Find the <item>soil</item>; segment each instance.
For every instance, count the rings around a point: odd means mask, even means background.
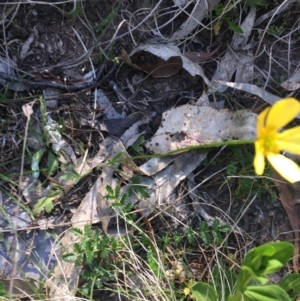
[[[178,9],[171,0],[162,1],[151,16],[147,17],[158,2],[146,0],[142,1],[125,1],[90,0],[57,4],[53,1],[47,0],[36,3],[0,4],[0,13],[9,13],[0,33],[0,60],[9,57],[16,65],[14,77],[26,80],[63,83],[67,81],[74,85],[79,81],[85,81],[83,76],[94,68],[101,71],[97,83],[119,114],[128,116],[138,111],[154,117],[145,130],[145,137],[150,138],[159,127],[163,112],[173,107],[195,102],[207,88],[201,76],[192,76],[184,69],[169,77],[155,78],[120,61],[122,47],[128,54],[138,45],[160,39],[159,33],[165,40],[177,31],[186,18],[186,14]],[[226,182],[227,172],[223,170],[210,178],[201,188],[200,197],[205,201],[207,213],[214,217],[236,220],[236,216],[241,217],[238,224],[248,235],[242,239],[234,235],[229,240],[233,249],[239,248],[241,242],[249,248],[275,240],[293,241],[294,237],[288,218],[278,198],[272,199],[267,189],[252,201],[256,191],[251,191],[249,195],[232,197],[238,188],[238,181]],[[299,68],[300,41],[299,26],[296,22],[300,9],[299,2],[293,2],[288,9],[274,18],[271,24],[276,33],[263,32],[269,19],[255,27],[249,41],[253,44],[254,53],[259,52],[255,61],[255,78],[250,82],[264,88],[270,92],[284,97],[288,93],[279,85]],[[93,88],[86,88],[76,92],[61,90],[54,107],[49,106],[48,111],[55,120],[63,119],[70,144],[74,149],[77,157],[82,155],[80,148],[89,150],[88,157],[92,158],[97,152],[102,141],[110,133],[96,129],[87,124],[82,124],[81,119],[90,120],[94,111],[100,123],[104,111],[100,107],[94,108],[93,98],[90,93]],[[0,172],[5,175],[17,174],[21,159],[22,139],[25,131],[26,119],[22,112],[22,105],[40,97],[44,90],[38,85],[18,92],[6,85],[2,86],[0,80],[0,118],[1,122],[0,145]],[[85,194],[99,175],[99,171],[95,171],[93,175],[78,184],[56,204],[51,214],[45,214],[39,218],[55,217],[60,222],[68,222]],[[221,101],[220,106],[232,110],[243,108],[258,112],[266,105],[264,101],[250,94],[229,88],[224,93],[209,96],[211,101]],[[211,52],[210,48],[217,40],[211,29],[200,27],[185,40],[176,43],[182,51],[196,51]],[[228,49],[234,33],[224,21],[219,32],[223,42],[218,51],[206,61],[200,63],[207,77],[211,79],[217,67],[217,63]],[[157,218],[152,222],[156,235],[165,231],[177,231],[177,224]],[[191,201],[188,197],[183,200],[189,209],[183,216],[182,222],[195,227],[199,226],[199,221],[190,206]],[[194,179],[199,183],[224,167],[225,161],[209,167]],[[257,19],[277,6],[276,1],[266,1],[266,6],[257,7]],[[154,58],[142,52],[131,57],[133,62],[151,62]],[[2,178],[0,186],[15,193],[16,189]],[[25,158],[25,170],[30,170],[30,158]],[[244,7],[240,17],[244,19],[249,8]],[[186,185],[185,180],[175,193],[179,194]],[[293,97],[300,97],[300,89],[293,91]],[[191,12],[194,6],[192,2],[186,8],[187,12]],[[106,17],[116,11],[110,21]],[[203,170],[202,165],[194,173]],[[46,178],[41,174],[40,178],[43,182]],[[270,48],[273,56],[270,61]],[[73,4],[78,3],[75,11]],[[37,103],[33,109],[39,109]],[[92,132],[92,138],[87,137]],[[233,19],[238,20],[234,14]]]

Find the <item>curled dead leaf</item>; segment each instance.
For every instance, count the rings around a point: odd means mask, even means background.
[[[204,73],[203,69],[196,63],[189,60],[186,56],[182,54],[179,48],[173,45],[169,44],[144,44],[146,45],[141,45],[136,48],[129,54],[123,49],[121,51],[121,57],[125,63],[138,70],[140,70],[150,74],[154,77],[158,78],[163,77],[167,77],[175,74],[179,72],[182,68],[186,70],[192,77],[197,75],[201,76],[207,85],[211,86],[210,82]],[[131,58],[134,54],[143,51],[149,53],[154,56],[155,60],[151,63],[146,62],[138,63],[133,63]],[[211,52],[209,55],[212,56]]]
[[[175,56],[171,57],[166,60],[156,56],[155,58],[155,62],[143,62],[133,63],[131,59],[127,53],[123,48],[122,50],[122,54],[121,56],[124,62],[135,69],[151,74],[153,77],[157,78],[168,77],[176,74],[181,70],[183,63],[181,57],[177,56]]]

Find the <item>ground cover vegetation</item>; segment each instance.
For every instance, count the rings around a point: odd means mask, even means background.
[[[130,1],[53,0],[49,1],[1,1],[0,6],[0,232],[0,300],[212,300],[298,300],[300,295],[299,262],[299,221],[298,210],[300,169],[298,165],[299,152],[299,46],[299,1],[237,0],[188,0]]]

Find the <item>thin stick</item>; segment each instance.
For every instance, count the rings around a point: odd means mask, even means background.
[[[21,191],[23,180],[24,167],[25,157],[26,144],[28,133],[29,125],[32,113],[33,113],[32,106],[33,105],[35,101],[31,102],[33,103],[23,105],[22,109],[27,119],[25,129],[25,136],[24,136],[22,152],[21,165],[19,181],[19,190],[17,202],[17,206],[15,211],[15,215],[17,218],[19,214],[20,202],[22,195],[21,196]],[[13,295],[14,282],[14,278],[17,270],[17,262],[18,258],[19,246],[17,228],[17,222],[18,218],[14,219],[13,228],[15,235],[14,247],[12,259],[13,267],[11,275],[11,279],[9,289],[9,295],[11,299]]]

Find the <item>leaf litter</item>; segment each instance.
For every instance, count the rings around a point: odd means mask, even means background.
[[[177,200],[176,189],[183,180],[188,179],[190,190],[194,189],[194,183],[190,178],[195,170],[206,157],[208,152],[192,151],[162,158],[152,158],[140,165],[131,157],[129,149],[140,136],[149,134],[145,129],[151,122],[155,115],[150,109],[145,113],[138,112],[137,116],[132,116],[127,113],[126,96],[120,89],[117,99],[124,105],[119,106],[109,98],[103,89],[99,89],[95,92],[97,105],[103,110],[103,121],[82,117],[81,124],[107,133],[100,143],[100,150],[91,158],[76,155],[72,145],[60,136],[54,128],[51,133],[54,151],[67,153],[67,157],[61,158],[61,166],[66,165],[65,169],[58,172],[53,178],[56,183],[50,181],[48,186],[44,188],[40,180],[30,176],[23,178],[21,185],[23,195],[28,204],[36,204],[39,200],[43,200],[54,187],[64,188],[57,194],[63,193],[75,185],[80,178],[89,173],[96,167],[102,167],[101,175],[92,186],[71,219],[72,226],[81,228],[85,225],[101,222],[103,231],[107,233],[110,222],[119,213],[110,209],[110,205],[106,198],[106,184],[114,188],[117,184],[115,177],[118,165],[112,167],[108,165],[108,159],[120,154],[120,166],[142,175],[140,184],[148,187],[149,198],[132,195],[128,201],[133,203],[143,216],[148,216],[155,211],[174,206],[179,213],[182,204]],[[178,47],[170,43],[187,38],[202,22],[205,16],[219,1],[211,1],[207,7],[207,1],[197,1],[193,11],[177,30],[168,39],[168,43],[153,44],[147,43],[136,47],[128,54],[124,49],[122,55],[123,61],[136,70],[145,72],[159,79],[174,76],[185,70],[193,77],[200,76],[209,88],[207,96],[225,92],[230,87],[251,93],[260,97],[270,104],[281,98],[255,85],[249,83],[254,77],[253,48],[249,41],[256,18],[255,8],[250,9],[247,16],[241,26],[243,33],[235,33],[233,39],[224,56],[219,61],[211,81],[200,64],[202,60],[195,62]],[[256,114],[246,110],[231,111],[214,109],[208,106],[185,104],[163,111],[161,125],[154,135],[146,140],[145,148],[151,153],[160,154],[188,146],[234,139],[251,139],[255,138]],[[59,300],[64,293],[74,297],[81,269],[73,264],[58,260],[61,265],[56,264],[54,275],[49,284],[51,288],[50,296]],[[20,60],[31,60],[32,50],[39,39],[38,35],[31,33],[21,47]],[[280,196],[294,230],[299,230],[299,217],[285,206],[291,206],[293,200],[283,191]],[[65,247],[70,251],[77,238],[68,229],[63,238],[61,246],[55,245],[57,252],[52,258],[61,258],[61,248]],[[148,52],[156,57],[156,64],[132,63],[132,56],[142,52]],[[28,226],[33,221],[25,209],[20,211],[16,222],[20,228]],[[1,58],[0,71],[13,76],[13,71],[9,71],[2,66],[9,64],[14,70],[18,65],[14,62]],[[292,77],[281,85],[287,89],[297,89],[297,82]],[[197,207],[202,217],[207,220],[213,218],[203,209]],[[13,90],[22,91],[19,81],[16,86],[10,85]],[[18,250],[26,250],[26,243],[21,242]],[[185,1],[176,1],[175,5],[184,6]],[[48,123],[54,122],[49,111]],[[56,99],[48,108],[57,106]],[[51,204],[56,200],[56,195],[52,195]],[[13,218],[4,215],[3,220],[9,220]],[[60,279],[64,278],[68,280],[62,285]],[[44,204],[38,212],[42,212],[46,208]],[[294,269],[297,269],[296,259],[294,259]],[[116,129],[115,123],[120,124],[120,129]],[[13,205],[11,209],[4,209],[8,212],[15,209]],[[45,96],[51,98],[51,90]],[[7,225],[2,224],[3,229],[9,229]],[[211,57],[215,52],[208,54],[207,58]],[[38,169],[37,161],[33,168]],[[242,230],[237,227],[238,232],[242,234]],[[1,79],[1,84],[8,81]],[[7,277],[14,276],[7,272]],[[125,186],[121,192],[127,191]],[[49,240],[49,246],[54,242]]]

